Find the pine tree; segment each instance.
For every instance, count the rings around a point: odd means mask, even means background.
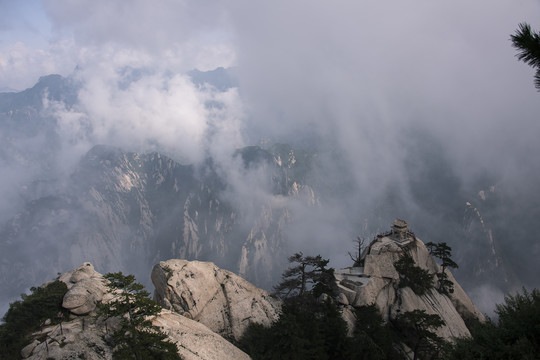
[[[355,318],[355,324],[353,338],[350,351],[351,353],[350,359],[375,360],[380,360],[397,359],[399,357],[392,345],[393,339],[393,334],[389,326],[385,322],[379,310],[375,304],[364,306],[354,308]]]
[[[527,64],[536,69],[535,80],[535,86],[540,92],[540,33],[534,32],[529,24],[525,23],[520,23],[519,28],[514,35],[511,35],[512,44],[518,51],[517,58]]]
[[[457,339],[450,349],[447,359],[459,359],[463,360],[490,359],[498,360],[515,359],[540,359],[540,292],[537,288],[530,292],[523,288],[522,292],[514,295],[506,295],[504,304],[498,304],[495,311],[499,320],[495,322],[489,319],[484,322],[477,321],[470,329],[472,337],[465,337]]]
[[[347,324],[342,318],[340,310],[333,299],[336,288],[334,273],[333,269],[326,267],[329,261],[319,256],[305,256],[300,252],[288,258],[293,265],[283,273],[282,282],[274,287],[276,294],[281,296],[284,301],[279,319],[268,328],[258,325],[250,325],[238,343],[254,359],[282,359],[307,360],[346,359],[349,348],[349,341],[347,337]],[[328,294],[326,298],[319,295]]]
[[[393,264],[400,277],[399,286],[400,288],[405,287],[409,287],[418,295],[424,295],[429,290],[433,288],[433,276],[428,271],[417,266],[413,258],[409,253],[406,252]]]
[[[315,256],[304,256],[302,252],[298,252],[288,258],[289,262],[295,265],[285,270],[282,276],[282,282],[274,287],[274,293],[286,300],[291,299],[302,300],[308,295],[310,296],[315,294],[317,296],[323,293],[330,295],[334,295],[335,285],[335,281],[332,269],[325,268],[330,260],[324,259],[319,255]]]
[[[432,331],[446,324],[439,315],[433,314],[427,314],[425,310],[414,310],[397,316],[394,321],[397,328],[400,332],[404,341],[413,351],[414,355],[413,360],[415,360],[420,356],[423,358],[431,358],[440,351],[440,349],[444,344],[444,340]]]
[[[448,280],[448,275],[445,270],[448,268],[458,268],[458,265],[451,258],[451,247],[446,244],[446,242],[438,243],[429,242],[425,245],[428,247],[430,255],[431,255],[441,260],[441,271],[437,273],[438,281],[438,290],[441,292],[446,294],[454,292],[454,285],[452,281]]]
[[[150,293],[145,290],[142,284],[136,283],[133,275],[123,276],[122,272],[105,274],[105,278],[109,281],[110,292],[116,295],[113,301],[99,306],[99,314],[107,317],[118,317],[120,321],[120,328],[114,332],[112,338],[116,347],[113,355],[115,359],[134,359],[138,360],[149,359],[160,359],[167,360],[180,359],[176,345],[166,340],[167,336],[151,323],[149,317],[155,316],[161,311],[161,307],[154,301],[149,298]]]

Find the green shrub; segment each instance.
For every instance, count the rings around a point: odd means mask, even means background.
[[[0,358],[4,359],[15,359],[20,358],[20,350],[30,342],[29,334],[37,329],[45,320],[50,319],[53,324],[60,322],[59,314],[67,315],[67,311],[61,307],[63,298],[67,290],[66,284],[57,280],[43,287],[31,288],[31,294],[27,295],[25,294],[21,295],[21,300],[11,303],[9,309],[2,319],[5,323],[0,326]]]

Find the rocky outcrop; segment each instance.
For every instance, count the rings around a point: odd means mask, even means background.
[[[212,263],[206,262],[179,260],[169,260],[157,264],[152,271],[152,280],[155,286],[155,298],[163,307],[170,309],[199,322],[225,337],[238,340],[248,325],[253,322],[268,325],[277,320],[281,306],[281,301],[233,273],[219,268]]]
[[[64,297],[62,306],[70,310],[71,316],[60,324],[46,325],[38,332],[32,335],[34,340],[21,350],[21,358],[35,360],[48,358],[61,359],[74,359],[81,358],[93,360],[112,359],[113,350],[106,341],[110,334],[117,326],[117,319],[113,318],[108,319],[96,318],[94,310],[99,303],[106,303],[113,298],[114,294],[107,292],[106,281],[102,275],[95,271],[91,263],[84,263],[80,268],[61,275],[59,279],[68,285],[68,291]],[[167,310],[164,310],[151,320],[154,325],[159,327],[178,347],[178,351],[182,358],[188,360],[212,360],[216,359],[235,360],[249,359],[249,356],[203,324]]]
[[[96,308],[96,304],[101,301],[107,290],[103,276],[99,273],[95,271],[92,263],[86,262],[80,267],[73,271],[62,275],[59,279],[67,284],[69,291],[64,295],[62,306],[74,314],[79,315],[85,315],[90,313]]]
[[[180,356],[186,360],[211,360],[218,359],[245,360],[250,359],[250,357],[219,335],[212,331],[204,325],[173,312],[168,311],[164,311],[153,320],[153,324],[161,328],[164,333],[178,346]]]
[[[91,360],[113,359],[111,347],[104,340],[107,335],[107,328],[104,323],[98,323],[87,317],[76,317],[71,320],[58,325],[43,328],[41,332],[36,335],[37,339],[21,350],[22,359],[39,360],[47,358],[62,359],[76,359],[80,358]],[[164,311],[153,319],[152,323],[160,328],[178,348],[178,352],[184,360],[208,360],[223,359],[236,360],[249,359],[249,356],[202,324],[169,311]],[[111,328],[109,323],[109,332]]]
[[[336,277],[340,293],[338,299],[345,307],[344,316],[352,325],[352,308],[372,304],[376,304],[386,320],[392,320],[399,314],[415,310],[424,310],[429,314],[438,314],[446,324],[437,330],[437,334],[447,340],[456,337],[471,336],[464,320],[475,318],[483,320],[483,316],[447,269],[448,279],[454,283],[454,292],[450,294],[441,293],[434,289],[421,296],[415,294],[410,287],[399,287],[399,275],[393,265],[405,251],[410,254],[418,266],[429,271],[436,278],[436,274],[441,271],[439,266],[431,256],[423,242],[410,233],[402,239],[395,234],[387,233],[376,238],[363,254],[363,267],[351,268],[336,270]]]
[[[44,327],[40,332],[34,334],[35,340],[20,351],[23,359],[35,360],[48,359],[71,359],[108,360],[112,359],[112,348],[105,343],[104,338],[106,331],[105,327],[97,325],[89,316],[81,316],[65,321],[58,325]]]

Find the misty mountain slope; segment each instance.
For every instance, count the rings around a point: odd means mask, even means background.
[[[0,160],[9,162],[18,160],[21,162],[40,159],[42,162],[47,152],[58,147],[58,142],[56,130],[56,120],[45,112],[48,102],[60,102],[69,108],[77,102],[77,87],[73,80],[56,75],[42,76],[33,87],[17,93],[0,93],[0,135],[3,140],[0,145]],[[27,146],[43,137],[42,143],[35,146]]]
[[[117,269],[134,274],[145,281],[152,266],[159,260],[173,258],[207,260],[237,272],[269,288],[280,274],[287,252],[285,228],[292,218],[286,201],[274,204],[271,197],[267,202],[256,201],[249,205],[250,213],[234,207],[224,194],[227,190],[222,179],[214,170],[211,160],[199,167],[182,165],[158,153],[141,154],[124,152],[119,149],[106,146],[95,146],[81,160],[63,192],[31,201],[3,227],[0,237],[1,271],[0,284],[9,296],[20,293],[26,286],[42,280],[43,275],[62,271],[81,261],[91,261],[104,272]],[[296,198],[312,205],[316,203],[314,193],[309,187],[296,183],[288,172],[294,172],[294,149],[287,150],[288,160],[280,162],[280,156],[267,150],[257,149],[267,155],[266,161],[258,163],[280,198]],[[252,149],[239,151],[247,162]]]
[[[120,68],[108,83],[76,83],[80,76],[65,78],[55,75],[43,77],[35,86],[22,92],[0,94],[0,235],[2,269],[8,269],[2,280],[22,290],[17,272],[29,271],[36,278],[27,283],[39,283],[40,270],[50,265],[53,272],[65,270],[89,259],[102,271],[114,267],[139,274],[139,269],[165,257],[210,260],[222,267],[239,273],[262,287],[269,288],[280,274],[285,257],[297,251],[328,254],[336,268],[350,265],[347,252],[352,250],[357,236],[369,238],[384,230],[389,222],[399,216],[414,224],[418,235],[436,242],[448,242],[460,267],[454,274],[468,291],[488,285],[502,297],[502,293],[524,285],[537,288],[540,250],[536,228],[540,212],[537,182],[538,166],[511,166],[502,162],[495,163],[507,170],[504,178],[498,168],[486,169],[484,165],[465,166],[457,161],[446,138],[416,124],[374,131],[375,144],[361,137],[365,118],[358,116],[358,127],[342,128],[351,138],[349,143],[335,133],[324,134],[307,127],[280,135],[260,133],[247,126],[246,133],[254,133],[251,144],[270,137],[277,143],[271,147],[245,146],[242,140],[224,148],[222,144],[236,137],[228,129],[226,97],[243,93],[235,79],[236,69],[218,69],[206,72],[194,71],[176,78],[171,74],[156,77],[148,69]],[[203,122],[210,118],[208,133],[210,137],[191,142],[198,132],[185,132],[177,110]],[[183,84],[176,92],[159,93],[159,101],[152,101],[157,79],[172,87]],[[184,89],[201,101],[183,108],[172,106],[184,102]],[[188,162],[184,156],[201,143],[204,155]],[[495,192],[484,191],[485,200],[477,193],[497,183]],[[211,137],[223,132],[223,136],[210,149]],[[122,148],[99,147],[89,150],[95,144],[115,145]],[[154,125],[137,127],[151,117]],[[171,148],[170,144],[189,144]],[[243,116],[233,111],[232,118]],[[310,151],[298,150],[299,144]],[[482,309],[492,309],[493,302]]]
[[[0,181],[0,195],[4,200],[0,205],[0,221],[3,222],[21,208],[23,201],[30,201],[51,193],[53,182],[57,180],[59,170],[63,165],[58,158],[62,150],[62,139],[58,129],[57,119],[47,110],[48,103],[60,102],[67,107],[72,107],[77,101],[77,86],[73,80],[56,75],[42,76],[33,87],[20,92],[6,93],[0,93],[0,170],[2,174]]]

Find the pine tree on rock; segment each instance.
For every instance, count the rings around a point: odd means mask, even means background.
[[[105,274],[105,278],[109,281],[109,291],[117,296],[110,302],[100,305],[98,314],[107,317],[116,317],[120,318],[120,328],[113,333],[112,339],[116,347],[113,354],[115,359],[133,359],[138,360],[151,359],[175,360],[180,358],[176,345],[167,340],[167,336],[151,323],[149,317],[157,315],[162,309],[156,302],[149,298],[150,293],[145,290],[142,284],[136,283],[133,275],[123,276],[122,272]]]
[[[446,324],[437,314],[427,314],[425,310],[414,310],[399,315],[395,318],[394,323],[401,334],[404,341],[413,351],[414,356],[413,360],[420,358],[434,358],[444,344],[444,340],[432,331]]]
[[[285,270],[282,276],[282,282],[274,287],[274,293],[286,300],[291,299],[302,300],[308,295],[318,296],[325,293],[333,297],[335,288],[335,281],[333,269],[325,268],[330,260],[324,259],[319,255],[315,256],[304,256],[302,252],[298,252],[288,258],[289,262],[295,265]]]
[[[399,285],[400,288],[409,287],[419,296],[423,295],[431,289],[433,288],[433,276],[428,271],[417,266],[415,261],[409,253],[405,252],[400,257],[394,264],[394,267],[398,273],[400,278]]]
[[[441,272],[437,273],[438,281],[438,290],[442,293],[448,294],[454,292],[454,285],[452,281],[448,280],[448,275],[445,270],[448,268],[458,268],[458,265],[451,258],[451,247],[446,244],[446,242],[438,243],[429,242],[425,245],[428,247],[430,255],[431,255],[441,260]]]

